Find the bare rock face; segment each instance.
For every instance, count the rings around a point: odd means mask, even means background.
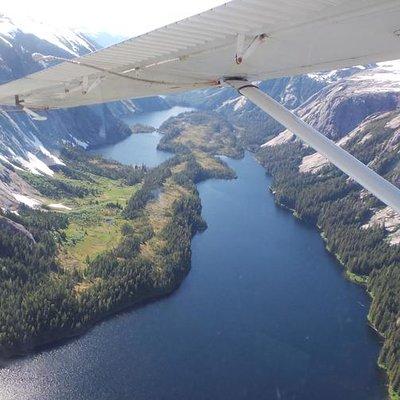
[[[333,140],[338,141],[357,128],[361,128],[363,124],[368,122],[368,117],[374,118],[379,115],[398,109],[400,105],[400,61],[393,61],[362,70],[344,79],[334,81],[312,96],[294,111],[298,115],[316,129]],[[400,128],[400,117],[391,122],[389,128],[396,129]],[[346,144],[341,141],[341,145]]]
[[[285,130],[272,139],[262,145],[261,147],[272,147],[280,145],[286,143],[288,143],[295,140],[295,136],[289,131]]]
[[[17,210],[21,203],[31,207],[35,207],[40,205],[41,201],[39,193],[19,176],[12,167],[8,168],[0,164],[0,206],[5,209],[12,210]]]
[[[400,100],[400,94],[396,89],[385,91],[371,91],[370,82],[351,79],[348,81],[334,84],[327,87],[309,100],[297,110],[298,115],[303,118],[315,128],[333,140],[338,140],[354,129],[368,116],[375,113],[380,113],[394,110],[398,107]]]
[[[363,229],[367,229],[376,226],[380,226],[384,228],[388,233],[387,239],[390,244],[395,245],[400,245],[400,216],[393,210],[389,206],[379,210],[375,210],[370,220],[366,224],[362,226]]]
[[[315,153],[304,157],[300,166],[299,167],[299,172],[304,173],[310,172],[311,173],[317,173],[322,170],[324,166],[326,166],[329,162],[325,157],[318,153]]]

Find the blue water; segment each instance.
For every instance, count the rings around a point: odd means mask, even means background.
[[[159,151],[156,148],[161,136],[158,132],[143,134],[134,134],[117,144],[106,146],[100,149],[97,149],[93,152],[100,154],[105,158],[116,159],[123,163],[129,164],[133,163],[138,165],[145,164],[150,167],[156,166],[171,157],[171,154]],[[176,106],[170,109],[156,112],[143,113],[126,118],[125,122],[131,125],[136,123],[140,123],[151,126],[158,129],[162,123],[169,118],[183,112],[191,110],[190,108]]]
[[[315,230],[299,222],[288,213],[276,207],[267,188],[270,181],[250,154],[242,160],[228,160],[229,165],[236,170],[239,179],[230,181],[210,180],[199,185],[204,217],[208,224],[208,230],[193,239],[192,270],[179,288],[173,295],[104,322],[79,339],[18,361],[0,372],[0,399],[37,400],[145,400],[149,399],[178,400],[294,399],[305,400],[368,400],[385,398],[384,379],[375,365],[380,343],[366,323],[369,300],[363,289],[345,280],[341,268],[325,250],[321,239]],[[123,148],[113,156],[120,160],[126,160],[127,155]],[[133,155],[129,162],[137,163]]]

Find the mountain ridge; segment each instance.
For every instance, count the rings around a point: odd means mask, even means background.
[[[117,142],[131,134],[130,130],[123,120],[125,116],[138,112],[166,109],[169,105],[160,97],[138,100],[128,100],[87,107],[80,107],[64,110],[40,111],[47,117],[47,121],[34,121],[25,113],[17,109],[0,109],[0,166],[10,178],[16,179],[16,175],[9,168],[26,170],[39,174],[53,175],[49,166],[63,163],[59,158],[59,151],[66,145],[78,146],[84,148],[89,148]],[[32,59],[32,53],[37,52],[47,55],[52,55],[63,58],[72,58],[98,49],[99,45],[83,34],[67,29],[54,27],[26,18],[11,18],[0,14],[0,84],[40,70],[54,63],[37,62]],[[12,179],[8,182],[2,181],[3,193],[0,199],[6,199],[5,204],[11,205],[10,198],[22,200],[29,206],[35,198],[35,193],[28,185],[24,185],[24,193],[16,192],[20,184],[10,185]]]

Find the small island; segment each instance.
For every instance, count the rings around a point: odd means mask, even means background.
[[[142,124],[141,123],[137,123],[130,127],[131,131],[133,134],[146,133],[152,133],[156,131],[156,128],[151,126]]]

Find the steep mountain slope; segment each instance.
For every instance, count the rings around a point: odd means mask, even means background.
[[[373,298],[368,320],[381,333],[385,340],[378,362],[388,373],[391,392],[394,399],[400,390],[400,260],[400,217],[389,208],[385,206],[330,164],[326,159],[298,141],[290,131],[284,131],[276,137],[268,141],[257,154],[259,160],[274,178],[272,189],[278,203],[294,211],[298,217],[319,227],[330,251],[342,262],[349,277],[365,285]],[[330,84],[295,110],[314,127],[319,129],[376,171],[400,187],[400,70],[398,62],[379,65],[371,70],[365,70],[345,80]]]
[[[364,118],[374,113],[394,110],[398,107],[400,98],[400,64],[395,62],[385,64],[381,64],[374,68],[360,72],[347,79],[340,81],[325,88],[302,105],[297,111],[301,117],[332,139],[339,139],[345,134],[359,125]]]
[[[58,111],[46,113],[48,120],[44,122],[34,122],[23,113],[15,111],[6,112],[2,111],[0,115],[0,123],[2,138],[2,147],[3,156],[8,157],[6,148],[18,153],[32,149],[31,142],[35,143],[37,138],[45,145],[56,147],[62,145],[63,141],[79,143],[85,143],[93,145],[120,139],[129,133],[127,128],[114,117],[110,109],[105,106],[101,108],[81,108],[65,111]],[[96,46],[78,34],[68,31],[51,28],[42,24],[29,21],[13,21],[3,15],[0,19],[0,83],[19,78],[25,75],[39,70],[47,66],[44,62],[33,62],[31,54],[35,52],[69,58],[96,50]],[[103,112],[107,118],[102,117]],[[107,125],[103,122],[107,120]]]
[[[136,101],[128,101],[112,103],[104,106],[90,107],[83,107],[65,111],[54,111],[45,113],[49,121],[38,123],[33,121],[24,114],[19,112],[0,113],[0,125],[5,133],[9,132],[10,125],[17,124],[30,139],[34,134],[43,144],[55,147],[62,145],[65,141],[80,144],[84,142],[88,145],[98,145],[119,140],[129,133],[126,126],[119,121],[119,117],[132,112],[167,108],[167,104],[159,97]],[[96,50],[99,46],[88,39],[82,34],[63,29],[55,28],[29,20],[12,20],[4,16],[0,16],[0,83],[19,78],[25,75],[39,70],[52,64],[33,61],[31,55],[35,52],[53,55],[64,58],[72,58]],[[18,139],[22,148],[28,144]],[[7,143],[12,149],[13,142]]]
[[[269,138],[282,131],[283,127],[244,98],[231,88],[222,88],[218,89],[210,89],[185,93],[166,97],[173,104],[185,105],[206,110],[218,111],[238,126],[245,128],[241,136],[243,143],[250,149],[255,150]],[[323,73],[319,73],[271,80],[259,83],[260,88],[289,109],[296,109],[312,96],[328,85],[366,69],[365,67],[359,66],[357,67]]]

